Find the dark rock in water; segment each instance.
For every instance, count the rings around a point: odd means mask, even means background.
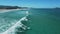
[[[27,25],[27,21],[20,21],[25,25]]]
[[[21,23],[23,24],[22,27],[17,27],[16,30],[16,34],[25,34],[26,32],[27,31],[31,28],[27,26],[29,25],[28,21],[24,20],[22,20]],[[28,19],[30,17],[25,18]]]
[[[31,28],[28,27],[28,29],[27,27],[25,31],[23,28],[19,27],[17,27],[16,30],[16,32],[14,33],[19,34],[26,34],[26,31]]]

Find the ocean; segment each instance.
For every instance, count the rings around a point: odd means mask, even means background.
[[[60,34],[60,10],[58,9],[50,9],[52,8],[49,9],[45,8],[47,9],[36,8],[32,8],[29,10],[21,10],[13,11],[2,13],[0,13],[0,33],[3,34]]]

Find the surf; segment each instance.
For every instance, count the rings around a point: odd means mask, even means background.
[[[15,34],[16,31],[15,31],[17,27],[22,28],[24,30],[30,29],[30,27],[28,27],[21,22],[22,21],[28,21],[27,17],[29,14],[28,10],[27,12],[26,10],[26,16],[23,17],[19,20],[12,26],[4,32],[0,33],[1,34]],[[18,32],[22,32],[24,31],[20,31]]]

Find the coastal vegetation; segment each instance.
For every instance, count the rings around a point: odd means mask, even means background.
[[[27,9],[27,7],[23,7],[15,6],[8,6],[0,5],[0,9]]]

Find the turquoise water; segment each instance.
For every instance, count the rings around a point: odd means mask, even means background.
[[[26,11],[17,10],[19,11],[14,11],[2,13],[0,13],[0,33],[3,32],[7,31],[7,30],[20,20],[22,17],[26,16]]]
[[[30,10],[31,14],[31,27],[30,25],[31,29],[32,30],[27,31],[27,34],[60,34],[60,10],[50,9],[32,9]]]
[[[15,32],[15,34],[60,34],[60,10],[54,9],[31,9],[27,11],[29,11],[29,16],[27,16],[28,21],[22,21],[22,23],[31,28],[28,30],[28,29],[23,32]],[[4,25],[7,25],[8,27],[8,28],[3,31],[5,31],[10,27],[12,26],[12,25],[8,26],[9,25],[7,24],[15,23],[20,19],[25,16],[26,16],[26,11],[23,11],[19,10],[17,11],[13,11],[4,13],[0,13],[0,27]],[[5,27],[7,26],[4,27],[3,26],[0,30],[0,33],[2,31],[3,33],[2,28],[7,28]],[[20,28],[17,29],[20,30]],[[23,30],[23,29],[22,28],[22,30]]]

